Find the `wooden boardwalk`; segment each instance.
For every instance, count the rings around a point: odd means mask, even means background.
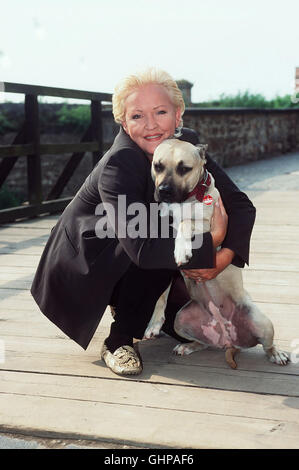
[[[222,351],[208,350],[186,357],[172,356],[172,349],[176,342],[168,337],[140,343],[140,349],[144,362],[144,372],[136,378],[120,378],[108,370],[99,359],[99,353],[111,319],[107,312],[86,352],[66,337],[40,313],[29,293],[31,282],[42,251],[50,231],[56,220],[54,216],[42,217],[0,227],[0,432],[17,432],[31,435],[91,439],[135,446],[160,448],[299,448],[299,362],[299,305],[299,246],[298,191],[258,191],[249,194],[257,208],[257,219],[253,234],[250,267],[244,270],[245,287],[260,307],[273,321],[278,345],[293,354],[294,361],[285,368],[269,363],[260,347],[244,351],[237,356],[238,370],[228,368]]]

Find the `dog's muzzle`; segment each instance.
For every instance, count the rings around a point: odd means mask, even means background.
[[[162,202],[172,202],[174,197],[174,191],[173,187],[169,184],[163,183],[162,184],[158,186],[157,191],[158,200]]]

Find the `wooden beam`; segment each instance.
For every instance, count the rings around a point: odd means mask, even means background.
[[[91,124],[92,138],[98,142],[98,148],[93,153],[93,168],[101,158],[103,154],[103,141],[102,118],[102,106],[100,102],[93,100],[91,102]]]
[[[11,158],[26,156],[33,153],[34,151],[34,146],[31,144],[19,144],[21,145],[16,145],[0,146],[0,158]]]
[[[56,144],[40,144],[40,155],[56,155],[68,153],[81,152],[99,152],[100,148],[98,142],[82,142],[78,143]],[[21,144],[23,145],[18,145],[0,146],[0,158],[5,158],[24,157],[30,154],[33,154],[35,149],[33,144]]]
[[[76,90],[72,89],[58,88],[43,86],[32,85],[16,83],[6,82],[0,82],[0,89],[5,92],[16,93],[20,93],[33,95],[52,96],[64,98],[83,99],[88,100],[103,101],[112,102],[112,94],[108,93],[101,93],[97,92]]]
[[[40,204],[34,205],[27,205],[19,206],[12,208],[0,210],[0,224],[3,224],[16,221],[18,219],[34,217],[38,215],[43,214],[59,212],[63,211],[66,206],[70,203],[73,198],[71,197],[48,201],[46,201]]]
[[[27,156],[27,177],[28,195],[29,203],[34,205],[42,202],[42,184],[40,152],[40,141],[39,120],[39,116],[37,96],[33,95],[25,95],[25,137],[26,143],[33,144],[34,150],[32,153]]]
[[[46,198],[46,200],[56,199],[62,194],[63,190],[73,174],[77,167],[80,163],[85,154],[85,150],[81,152],[77,152],[72,155],[66,165],[58,179],[55,185],[50,192]],[[83,143],[85,140],[89,141],[91,137],[91,127],[89,127],[82,138]]]
[[[70,143],[64,144],[40,144],[40,154],[42,155],[47,154],[51,154],[50,155],[79,152],[90,152],[99,151],[99,143],[95,141],[93,142],[89,142]]]

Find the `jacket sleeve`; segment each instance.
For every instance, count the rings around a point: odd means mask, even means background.
[[[240,191],[238,187],[233,182],[221,167],[207,154],[206,157],[207,161],[206,168],[213,176],[215,180],[215,185],[219,191],[226,210],[228,215],[228,227],[226,236],[222,244],[222,247],[230,248],[235,254],[232,264],[243,268],[245,264],[249,264],[249,259],[250,239],[255,220],[256,210],[252,203],[244,192]]]
[[[148,183],[148,173],[150,169],[147,161],[144,161],[144,156],[131,149],[123,148],[111,156],[103,168],[99,176],[98,187],[101,199],[107,210],[108,219],[119,242],[132,261],[142,269],[178,269],[174,257],[174,237],[162,237],[159,228],[161,220],[150,208],[150,204],[146,202],[146,191]],[[193,250],[193,255],[190,261],[184,265],[184,268],[212,268],[214,264],[214,253],[212,235],[208,232],[203,235],[203,242],[201,247]],[[146,233],[140,233],[140,236],[130,236],[132,225],[136,216],[136,211],[146,228]]]

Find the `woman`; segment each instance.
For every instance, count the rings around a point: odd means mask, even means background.
[[[154,186],[151,176],[151,161],[154,150],[163,140],[174,135],[182,125],[182,116],[185,108],[182,95],[175,82],[167,73],[151,69],[143,73],[128,77],[117,87],[113,96],[113,113],[116,122],[120,124],[120,131],[111,148],[103,157],[88,177],[72,201],[66,208],[52,231],[39,264],[31,290],[33,296],[44,314],[71,338],[86,349],[107,306],[112,305],[115,313],[109,336],[105,341],[101,355],[107,366],[114,372],[120,374],[139,374],[142,370],[141,358],[133,346],[133,338],[141,339],[156,303],[167,286],[173,281],[166,310],[166,320],[163,328],[167,333],[177,337],[173,329],[173,321],[176,313],[189,299],[181,276],[174,259],[174,238],[151,237],[148,230],[145,235],[134,237],[127,235],[135,215],[130,209],[135,202],[145,206],[148,226],[152,223],[149,206],[154,200]],[[184,267],[184,272],[195,280],[212,279],[231,262],[241,267],[248,262],[250,237],[255,217],[255,209],[245,194],[240,191],[217,164],[207,157],[207,168],[213,175],[228,215],[228,219],[223,205],[214,209],[214,220],[212,230],[204,234],[202,247],[194,250],[192,258]],[[193,131],[182,128],[180,138],[194,144],[198,143],[198,135]],[[99,237],[95,226],[104,227],[107,220],[113,228],[113,236]],[[113,209],[109,214],[98,209],[102,204]],[[215,249],[219,244],[223,248],[215,254]],[[111,221],[111,212],[115,217]]]

